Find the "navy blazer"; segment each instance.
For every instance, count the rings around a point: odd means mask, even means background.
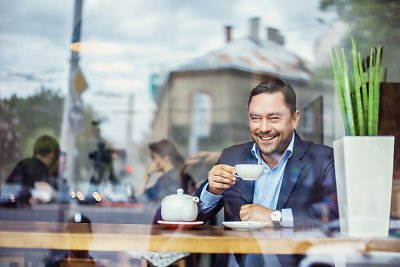
[[[291,207],[293,215],[295,227],[312,226],[317,226],[322,222],[326,222],[338,218],[338,209],[333,154],[333,149],[327,146],[315,144],[311,142],[303,141],[295,132],[294,148],[285,168],[283,179],[276,209],[280,210]],[[206,213],[199,212],[199,220],[207,221],[215,216],[222,207],[224,207],[224,216],[226,221],[236,221],[240,220],[239,212],[242,205],[253,203],[254,185],[254,181],[246,181],[238,178],[236,184],[224,191],[223,196],[216,207]],[[217,164],[227,164],[232,166],[242,163],[252,163],[257,164],[257,158],[250,152],[255,142],[248,142],[248,143],[232,146],[223,150]],[[207,181],[194,193],[199,197],[201,192]]]

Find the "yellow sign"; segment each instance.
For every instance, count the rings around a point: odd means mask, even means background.
[[[84,76],[78,65],[76,68],[76,69],[73,81],[74,88],[78,96],[79,96],[87,89],[88,85]]]

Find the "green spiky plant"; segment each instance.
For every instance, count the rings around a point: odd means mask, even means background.
[[[368,65],[368,70],[366,76],[364,73],[361,55],[357,50],[355,41],[351,39],[352,47],[351,51],[352,61],[352,73],[348,66],[346,56],[342,48],[340,53],[335,49],[332,51],[331,62],[335,84],[338,94],[340,106],[345,128],[346,135],[353,136],[373,136],[378,134],[379,109],[380,87],[380,67],[382,51],[382,47],[380,45],[375,49],[371,49]]]

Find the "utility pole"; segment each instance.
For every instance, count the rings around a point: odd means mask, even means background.
[[[126,142],[127,162],[134,165],[136,169],[137,157],[137,151],[136,144],[133,140],[132,137],[134,121],[134,93],[130,92],[129,97],[127,115],[127,122],[126,127],[127,125],[126,134]]]
[[[72,181],[75,167],[75,159],[78,152],[76,148],[76,135],[83,121],[83,106],[82,101],[76,87],[76,81],[78,72],[81,75],[79,68],[79,49],[75,51],[71,49],[70,68],[68,92],[65,97],[63,111],[63,116],[61,134],[61,149],[67,152],[67,161],[68,167],[66,171],[65,176],[71,185],[74,181]],[[71,44],[79,44],[81,36],[81,32],[82,10],[83,0],[75,0],[74,16],[73,23],[73,28]]]
[[[129,94],[128,111],[127,127],[126,132],[127,136],[126,137],[128,147],[129,149],[132,143],[132,130],[134,110],[133,108],[134,100],[134,94],[132,93]]]

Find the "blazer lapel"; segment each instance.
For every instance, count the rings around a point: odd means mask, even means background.
[[[280,210],[283,208],[289,197],[301,173],[304,166],[304,163],[302,159],[305,153],[306,147],[300,137],[295,132],[295,141],[292,155],[289,159],[285,168],[283,179],[279,196],[277,205],[277,209]]]

